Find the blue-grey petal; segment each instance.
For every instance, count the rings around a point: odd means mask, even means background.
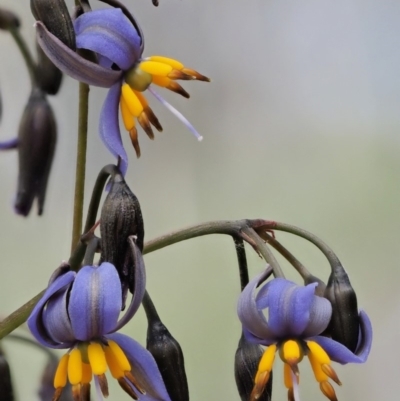
[[[258,344],[266,346],[268,346],[272,344],[277,342],[280,339],[274,338],[276,339],[269,338],[271,339],[264,339],[256,336],[249,331],[243,327],[242,328],[243,334],[247,341],[248,341],[254,344]]]
[[[94,338],[102,336],[113,330],[116,325],[122,304],[121,286],[118,274],[115,268],[112,264],[104,262],[99,267],[89,266],[85,266],[78,272],[73,286],[71,290],[68,310],[75,338],[81,341],[88,341]]]
[[[309,322],[311,305],[314,298],[315,288],[318,283],[313,283],[306,286],[299,286],[295,285],[282,292],[275,298],[272,297],[272,285],[270,292],[269,317],[268,322],[272,331],[274,331],[276,335],[282,338],[287,336],[298,337],[303,333]],[[276,279],[272,281],[275,282],[282,279]]]
[[[117,81],[110,89],[101,110],[99,128],[100,136],[108,150],[116,157],[120,159],[120,165],[119,167],[122,174],[125,175],[127,170],[128,162],[127,155],[122,142],[119,124],[119,105],[121,89],[121,83]]]
[[[141,40],[135,28],[118,7],[113,9],[102,9],[83,14],[77,18],[74,24],[77,37],[76,38],[77,47],[87,49],[102,55],[113,61],[121,70],[127,70],[133,66],[139,59],[141,55],[140,44]]]
[[[148,351],[138,343],[126,335],[115,333],[106,337],[116,342],[122,349],[126,355],[131,365],[131,371],[133,375],[146,392],[146,394],[140,396],[140,401],[170,401],[170,398],[165,387],[164,383],[156,363],[149,351]]]
[[[307,326],[303,332],[301,337],[305,338],[319,335],[326,329],[330,321],[332,313],[332,308],[331,303],[326,299],[315,295],[310,310],[309,322],[308,322]]]
[[[255,336],[270,341],[274,342],[276,338],[275,334],[271,331],[267,321],[261,310],[257,307],[255,297],[255,290],[259,282],[263,280],[264,276],[270,273],[266,270],[247,284],[239,299],[237,308],[238,316],[244,328]]]
[[[38,342],[45,346],[52,348],[68,348],[73,344],[61,343],[61,344],[51,337],[45,327],[43,320],[43,311],[48,300],[59,291],[67,292],[77,273],[70,271],[56,278],[45,292],[43,296],[36,305],[27,321],[28,326],[31,332]]]
[[[360,339],[355,353],[351,352],[347,347],[327,337],[320,336],[309,338],[318,343],[328,354],[332,360],[342,364],[353,363],[364,363],[368,358],[371,348],[373,335],[372,326],[368,316],[364,311],[360,311]]]
[[[143,298],[145,292],[146,278],[145,267],[143,257],[141,252],[137,245],[134,242],[133,245],[135,254],[134,261],[135,270],[134,275],[134,287],[131,302],[126,312],[117,324],[113,331],[117,331],[127,323],[133,317],[140,305]]]
[[[105,68],[80,56],[69,48],[55,36],[49,32],[41,22],[37,21],[35,25],[37,34],[37,42],[51,61],[62,71],[73,78],[90,85],[109,88],[116,82],[119,81],[122,75],[122,71],[116,71]]]

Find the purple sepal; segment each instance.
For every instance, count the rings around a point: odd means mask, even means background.
[[[116,333],[105,336],[108,338],[116,342],[122,349],[126,355],[131,365],[131,370],[134,377],[135,377],[146,392],[146,394],[140,396],[140,401],[171,401],[156,363],[152,355],[147,350],[134,340],[125,335]]]
[[[353,363],[364,363],[368,357],[371,349],[373,334],[371,321],[368,316],[364,311],[360,311],[360,332],[358,344],[355,353],[351,352],[347,347],[329,338],[321,336],[310,338],[319,344],[328,354],[332,360],[342,364]]]
[[[121,9],[116,8],[110,9],[95,10],[89,13],[85,13],[78,17],[74,23],[76,35],[77,47],[87,49],[102,55],[113,61],[121,70],[127,70],[133,66],[139,59],[141,55],[140,45],[141,40],[136,30],[130,21],[126,18]]]
[[[101,110],[99,128],[101,139],[107,148],[115,157],[120,158],[120,165],[119,167],[122,174],[125,175],[128,167],[128,158],[122,142],[119,124],[119,105],[121,90],[121,83],[117,81],[110,89]]]
[[[63,72],[77,80],[91,85],[108,88],[120,80],[123,71],[116,71],[105,68],[82,57],[68,47],[55,36],[47,30],[43,23],[37,21],[35,25],[37,34],[37,42],[51,61]]]
[[[18,143],[19,141],[17,137],[3,142],[0,142],[0,150],[8,150],[15,149],[18,147]]]
[[[63,343],[61,344],[51,337],[47,331],[43,323],[43,309],[49,299],[59,291],[67,292],[77,273],[69,271],[55,279],[53,283],[48,287],[43,296],[36,305],[27,321],[28,326],[31,332],[38,342],[45,346],[52,348],[67,348],[73,345],[71,343]]]
[[[88,266],[82,267],[75,279],[70,295],[68,310],[75,339],[82,341],[88,341],[94,338],[99,337],[114,330],[121,310],[122,302],[121,286],[118,274],[114,266],[110,263],[104,262],[98,267]]]

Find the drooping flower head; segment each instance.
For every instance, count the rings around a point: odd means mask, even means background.
[[[160,132],[162,128],[142,92],[148,90],[171,111],[188,126],[200,141],[201,137],[194,128],[184,117],[153,90],[151,84],[167,88],[188,98],[190,96],[175,80],[189,80],[210,81],[206,77],[191,69],[185,67],[182,63],[170,58],[159,56],[142,58],[144,43],[140,29],[132,16],[129,20],[119,8],[90,11],[81,15],[74,22],[77,48],[91,51],[97,56],[98,64],[87,60],[71,49],[46,29],[45,25],[39,21],[36,25],[38,41],[47,55],[59,69],[76,79],[91,85],[110,88],[103,106],[100,119],[100,136],[111,153],[119,158],[121,171],[125,174],[127,167],[127,156],[122,143],[119,127],[118,108],[120,108],[123,122],[138,156],[140,156],[140,149],[137,136],[136,121],[142,127],[150,138],[154,138],[152,125]]]
[[[315,295],[316,282],[305,286],[299,286],[292,282],[282,278],[276,278],[263,285],[256,295],[256,287],[267,277],[263,273],[248,284],[241,295],[238,304],[238,314],[241,321],[246,339],[251,342],[267,346],[259,364],[250,401],[258,400],[268,382],[277,350],[284,364],[284,381],[287,388],[289,401],[299,400],[298,391],[298,384],[299,374],[298,365],[304,356],[308,357],[316,379],[320,384],[321,391],[332,401],[336,400],[335,392],[329,380],[341,384],[331,365],[331,360],[343,364],[350,363],[362,363],[366,361],[370,351],[372,339],[372,328],[369,318],[364,311],[359,312],[360,326],[359,341],[354,353],[343,345],[327,337],[321,335],[327,327],[331,319],[332,309],[330,302],[326,299]]]
[[[55,395],[52,400],[58,400],[68,380],[71,384],[74,399],[90,401],[90,384],[93,376],[99,400],[108,395],[108,387],[105,373],[109,369],[112,376],[117,379],[120,385],[132,398],[144,401],[170,401],[169,397],[154,359],[148,351],[135,341],[127,336],[115,332],[127,323],[139,307],[145,290],[145,280],[143,260],[136,267],[135,288],[131,302],[125,314],[118,320],[122,304],[121,285],[117,271],[113,265],[106,262],[98,266],[85,266],[77,273],[62,268],[54,274],[44,295],[34,309],[28,320],[28,325],[32,333],[41,344],[53,348],[65,348],[69,350],[61,359],[54,378]]]

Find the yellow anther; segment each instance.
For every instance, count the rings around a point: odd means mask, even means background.
[[[291,389],[293,386],[292,374],[292,370],[289,364],[285,363],[284,364],[284,384],[286,388]]]
[[[65,386],[67,382],[67,373],[69,356],[70,355],[66,354],[60,359],[54,378],[54,385],[55,389],[65,387]]]
[[[168,65],[175,69],[180,70],[185,66],[180,62],[174,59],[162,56],[152,56],[148,58],[150,59],[149,60],[163,63]]]
[[[134,91],[135,94],[139,100],[145,110],[148,106],[148,102],[144,95],[141,93],[137,91]]]
[[[144,61],[140,63],[139,68],[144,71],[152,75],[164,76],[168,76],[172,71],[173,67],[167,64],[161,62],[155,61]]]
[[[263,393],[268,382],[270,377],[270,373],[269,371],[265,371],[263,372],[258,372],[255,380],[255,384],[250,395],[250,401],[254,401],[259,399]]]
[[[131,366],[124,352],[120,347],[118,344],[113,341],[109,341],[108,345],[115,357],[118,362],[119,365],[123,371],[129,371],[131,370]]]
[[[89,364],[86,363],[82,363],[82,383],[85,384],[90,383],[92,379],[92,370]]]
[[[82,358],[80,350],[76,348],[75,348],[70,352],[69,356],[68,365],[68,379],[72,386],[77,385],[81,382],[82,378]]]
[[[267,347],[260,360],[257,373],[255,379],[255,383],[257,383],[259,375],[264,372],[269,372],[273,369],[272,368],[274,362],[276,349],[277,348],[276,344],[273,344]]]
[[[303,358],[303,353],[302,349],[300,345],[297,341],[293,340],[288,340],[283,343],[280,348],[279,353],[280,351],[280,356],[283,361],[284,362],[295,365],[296,364],[300,362]]]
[[[153,76],[152,82],[157,85],[161,87],[166,87],[170,84],[171,80],[170,78],[162,76]]]
[[[143,110],[143,106],[142,104],[135,93],[128,84],[123,84],[122,87],[122,97],[123,97],[125,101],[129,111],[134,117],[138,117],[141,113]]]
[[[306,342],[310,352],[316,359],[320,364],[330,364],[331,361],[328,355],[322,347],[317,343],[313,341],[308,341]]]
[[[90,364],[93,374],[98,375],[103,375],[107,370],[107,364],[105,354],[102,345],[98,343],[92,343],[88,345],[88,356]]]
[[[330,378],[328,376],[322,369],[321,364],[315,356],[310,352],[308,355],[309,360],[314,374],[316,380],[321,383],[321,382],[326,381]]]
[[[120,101],[120,108],[123,121],[126,130],[129,131],[135,126],[135,123],[133,115],[130,112],[125,100],[123,96],[121,96]]]

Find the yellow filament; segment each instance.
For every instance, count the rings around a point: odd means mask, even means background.
[[[274,362],[276,349],[277,348],[276,344],[272,344],[265,350],[260,360],[257,373],[255,378],[255,382],[257,382],[259,377],[261,373],[265,372],[269,372],[273,369],[272,368]]]
[[[325,374],[322,369],[321,365],[315,356],[310,352],[308,355],[309,360],[314,374],[316,380],[321,383],[321,382],[326,381],[330,378]]]
[[[302,358],[302,354],[301,349],[297,341],[291,340],[287,340],[281,347],[281,358],[282,358],[284,362],[296,363],[300,361]]]
[[[310,352],[320,364],[329,364],[332,362],[331,361],[328,355],[322,347],[317,343],[313,341],[307,341],[307,345],[310,351]]]
[[[69,381],[73,386],[78,384],[81,382],[82,378],[82,358],[80,350],[76,348],[75,348],[70,352],[69,356],[68,365],[68,377]]]
[[[129,110],[125,100],[123,96],[121,96],[120,101],[120,108],[123,121],[126,130],[129,131],[135,126],[135,122],[133,117]]]
[[[67,382],[67,372],[69,356],[70,355],[66,354],[60,359],[54,378],[54,386],[56,389],[65,386]]]
[[[284,383],[285,387],[289,389],[293,387],[292,375],[292,371],[290,365],[286,363],[284,363]]]
[[[131,366],[124,352],[120,347],[118,344],[113,341],[109,341],[109,347],[112,351],[114,355],[117,360],[119,365],[123,371],[129,371],[131,370]]]
[[[148,102],[144,95],[140,92],[136,91],[134,91],[135,94],[139,100],[145,110],[148,106]]]
[[[179,70],[183,68],[184,66],[181,62],[177,61],[177,60],[162,56],[152,56],[148,58],[150,59],[148,60],[160,62],[168,65],[175,69]]]
[[[171,79],[167,77],[157,76],[153,76],[152,82],[157,85],[161,87],[166,87],[170,84],[171,80]]]
[[[85,363],[82,363],[82,383],[85,384],[90,383],[92,378],[92,370],[89,364]]]
[[[129,111],[134,117],[138,117],[141,113],[143,111],[143,107],[140,101],[135,93],[128,84],[123,84],[122,89],[122,96],[125,101],[127,107]]]
[[[98,343],[92,343],[88,345],[88,357],[93,374],[97,375],[101,375],[104,374],[107,370],[107,364],[105,354],[102,346]]]
[[[161,62],[155,61],[144,61],[140,63],[139,68],[144,71],[152,75],[167,76],[173,69],[173,67],[167,64]]]
[[[116,379],[119,379],[125,376],[124,372],[121,368],[115,355],[109,346],[105,347],[105,352],[106,360],[112,376]]]

